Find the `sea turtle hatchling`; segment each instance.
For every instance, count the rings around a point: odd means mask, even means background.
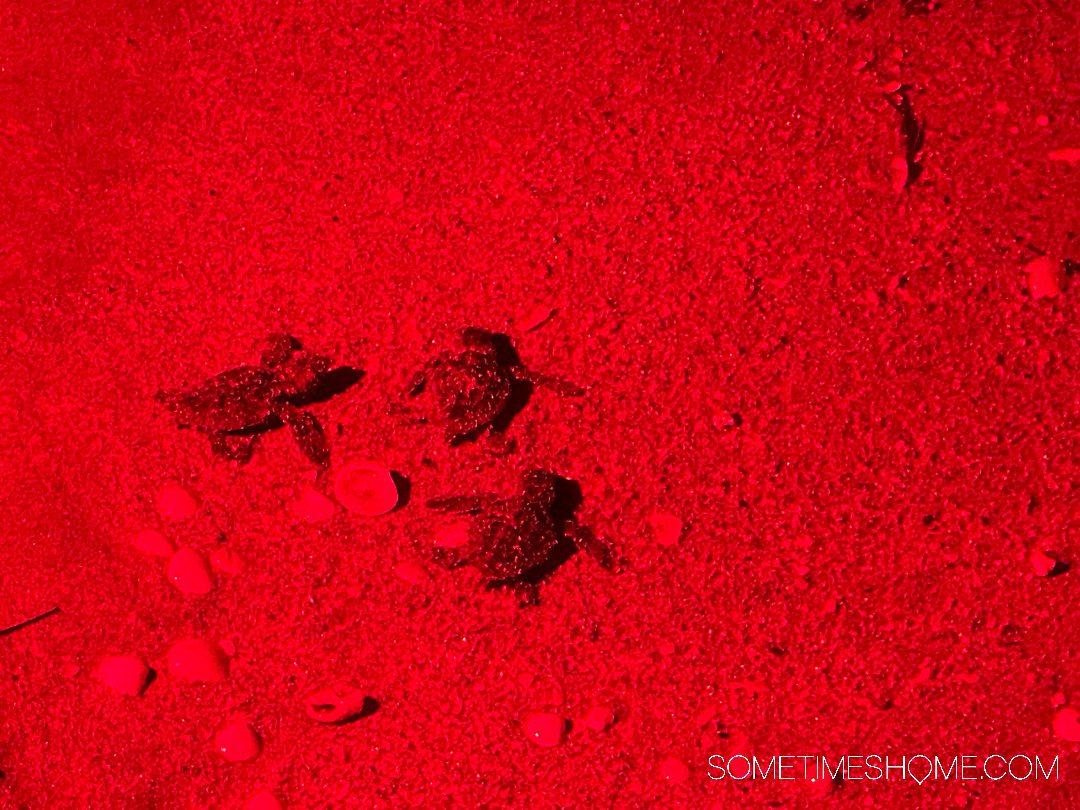
[[[612,551],[588,529],[577,522],[573,514],[578,498],[576,484],[547,471],[533,470],[523,475],[520,494],[507,499],[489,495],[444,497],[428,500],[427,507],[443,512],[470,515],[472,519],[462,543],[436,549],[436,561],[448,567],[469,566],[477,569],[488,585],[534,585],[577,548],[583,549],[597,560],[604,569],[613,568]]]
[[[412,379],[408,392],[412,398],[429,389],[434,399],[435,420],[443,426],[448,442],[453,445],[475,438],[486,430],[500,431],[524,402],[533,385],[548,386],[565,396],[580,396],[585,393],[581,388],[549,376],[535,373],[523,365],[506,337],[475,327],[463,329],[461,336],[462,350],[446,351],[429,360]]]
[[[289,425],[303,454],[320,468],[328,467],[330,452],[325,436],[317,420],[302,407],[331,373],[330,359],[303,351],[296,339],[280,333],[269,338],[257,366],[242,366],[220,373],[189,389],[177,392],[159,391],[156,396],[177,418],[180,427],[192,427],[209,435],[213,453],[245,464],[250,458],[258,435],[282,423]]]

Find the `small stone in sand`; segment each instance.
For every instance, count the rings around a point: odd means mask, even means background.
[[[154,556],[169,557],[175,552],[175,546],[163,533],[155,529],[143,529],[136,534],[134,541],[135,548],[142,553]]]
[[[1059,709],[1055,714],[1052,725],[1055,732],[1059,737],[1071,742],[1080,742],[1080,714],[1076,709],[1069,707]]]
[[[1025,266],[1024,270],[1028,277],[1029,288],[1033,298],[1037,299],[1057,297],[1061,292],[1060,271],[1059,263],[1048,256],[1042,256],[1030,262]]]
[[[219,730],[215,737],[215,747],[226,759],[236,762],[249,761],[259,756],[262,746],[260,737],[248,723],[243,721],[236,721],[230,723]]]
[[[1030,553],[1029,559],[1033,570],[1036,575],[1040,577],[1047,577],[1054,573],[1060,564],[1055,558],[1040,550],[1035,550]]]
[[[565,719],[556,714],[547,712],[537,712],[529,715],[525,720],[524,729],[527,737],[541,747],[554,747],[560,745],[565,740],[566,726]]]
[[[355,461],[347,463],[338,473],[334,485],[334,494],[339,503],[350,512],[365,516],[376,516],[390,512],[397,506],[399,498],[397,485],[390,470],[376,462]]]
[[[170,648],[167,655],[169,674],[180,679],[195,682],[222,682],[228,677],[229,659],[218,644],[204,639],[191,638],[179,641]]]
[[[336,507],[333,501],[325,495],[312,488],[305,488],[293,503],[293,513],[297,519],[307,523],[314,524],[325,522],[333,517]]]
[[[646,518],[657,542],[663,546],[671,546],[678,542],[682,536],[683,526],[681,519],[669,512],[654,512]]]
[[[607,705],[597,705],[590,708],[584,719],[584,724],[593,731],[601,732],[609,728],[615,722],[615,715],[613,710]]]
[[[661,764],[660,770],[661,777],[666,781],[676,784],[682,784],[688,779],[690,772],[689,768],[685,762],[672,756],[667,756]]]
[[[180,486],[173,484],[168,484],[161,487],[156,494],[156,502],[159,512],[164,519],[176,522],[187,520],[193,516],[198,509],[198,503],[192,495]]]
[[[115,691],[125,695],[138,696],[144,691],[148,684],[151,671],[147,664],[139,657],[131,655],[114,655],[106,658],[100,663],[95,673],[96,678],[106,686]]]
[[[542,304],[536,304],[521,316],[517,321],[517,327],[522,331],[530,331],[538,328],[548,321],[553,315],[555,311],[550,305]]]
[[[194,595],[204,595],[210,593],[214,587],[214,578],[210,566],[202,555],[190,548],[181,548],[173,554],[168,563],[167,574],[170,581],[182,592]]]

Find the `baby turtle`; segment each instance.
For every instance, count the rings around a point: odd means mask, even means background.
[[[427,506],[438,511],[472,515],[465,542],[457,548],[437,548],[436,561],[448,567],[464,565],[476,568],[489,586],[534,586],[577,548],[584,549],[606,569],[613,567],[611,550],[588,529],[578,524],[573,515],[578,498],[576,484],[545,470],[533,470],[523,476],[520,496],[499,498],[490,495],[445,497],[429,500]]]
[[[463,329],[461,339],[464,349],[460,351],[446,351],[428,361],[412,380],[408,394],[415,397],[429,387],[434,397],[436,420],[443,425],[448,442],[453,445],[476,438],[486,430],[501,431],[524,403],[534,385],[546,385],[565,396],[580,396],[585,393],[582,389],[557,379],[531,371],[524,366],[506,337],[475,327]]]
[[[258,366],[241,366],[221,373],[190,389],[179,392],[159,391],[155,398],[176,415],[180,428],[193,427],[209,435],[213,452],[222,457],[242,463],[249,461],[258,435],[282,423],[290,427],[302,452],[318,467],[325,468],[329,462],[329,448],[322,430],[314,416],[301,407],[313,397],[331,372],[330,359],[303,351],[295,339],[287,335],[273,335],[267,342]]]

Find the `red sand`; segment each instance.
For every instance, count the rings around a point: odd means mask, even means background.
[[[1080,744],[1069,741],[1080,697],[1079,572],[1037,577],[1031,553],[1079,562],[1077,270],[1078,20],[1069,3],[943,1],[931,14],[905,14],[898,1],[695,4],[417,4],[84,2],[16,0],[0,9],[0,334],[0,628],[59,605],[60,612],[0,638],[0,807],[236,807],[267,790],[287,807],[665,807],[834,801],[849,806],[1080,807]],[[294,504],[310,485],[332,495],[284,429],[264,435],[246,467],[215,459],[204,436],[180,430],[152,395],[255,359],[265,335],[282,329],[365,376],[355,387],[311,409],[327,430],[335,463],[370,458],[410,479],[409,502],[379,518]],[[626,566],[615,575],[578,553],[544,581],[536,608],[428,561],[436,529],[423,500],[472,489],[511,494],[522,471],[542,465],[581,482],[583,522],[613,542]],[[468,324],[508,332],[528,365],[589,388],[582,399],[539,389],[507,431],[518,451],[502,455],[486,440],[455,447],[401,410],[410,375]],[[708,756],[732,754],[1061,755],[1057,781],[858,781],[830,792],[804,781],[710,781]],[[217,571],[212,593],[191,596],[169,584],[165,562],[134,547],[145,528],[212,558],[244,561]],[[168,649],[185,637],[217,641],[231,658],[226,682],[191,683],[168,672]],[[379,709],[345,726],[313,722],[303,700],[333,685],[361,690]],[[157,673],[139,698],[117,693],[93,676],[109,655],[138,656]],[[263,750],[249,762],[230,762],[215,750],[215,733],[238,716],[249,722]],[[191,520],[162,521],[154,495],[176,481],[198,500]],[[546,712],[573,723],[561,745],[536,746],[522,724]],[[588,728],[593,707],[610,706],[617,720],[604,732]],[[899,100],[904,92],[915,115],[906,133]]]

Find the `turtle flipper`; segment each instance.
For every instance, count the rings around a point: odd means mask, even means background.
[[[329,467],[330,451],[324,432],[315,417],[306,411],[291,405],[284,404],[276,409],[276,415],[289,426],[301,450],[308,459],[321,469]]]
[[[534,371],[522,365],[515,365],[510,370],[516,380],[526,382],[538,387],[547,387],[562,396],[571,397],[580,397],[588,393],[583,388],[560,378]]]
[[[614,550],[610,544],[600,539],[589,529],[572,520],[565,524],[563,530],[564,536],[572,542],[578,548],[590,555],[604,570],[611,571],[617,569],[618,563]]]

